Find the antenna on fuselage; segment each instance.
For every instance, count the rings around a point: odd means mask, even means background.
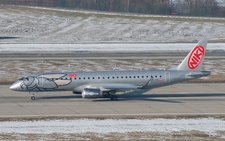
[[[117,65],[116,63],[112,69],[114,72],[115,70],[117,66]]]

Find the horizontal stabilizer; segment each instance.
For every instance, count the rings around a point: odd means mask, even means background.
[[[191,77],[201,77],[206,76],[211,74],[211,71],[201,71],[200,73],[198,72],[194,73],[192,72],[188,74],[186,74],[186,76]]]

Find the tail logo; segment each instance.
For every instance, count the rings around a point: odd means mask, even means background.
[[[204,47],[200,46],[196,46],[191,53],[188,60],[188,65],[189,69],[193,70],[194,69],[198,67],[201,63],[203,59],[205,54]]]

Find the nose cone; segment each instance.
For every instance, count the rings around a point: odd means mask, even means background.
[[[21,85],[22,81],[17,81],[10,86],[10,90],[17,91],[22,91]]]

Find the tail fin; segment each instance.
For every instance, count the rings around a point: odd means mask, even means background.
[[[177,70],[202,70],[202,65],[204,58],[207,44],[207,40],[200,40],[190,52],[182,62],[177,68]]]

